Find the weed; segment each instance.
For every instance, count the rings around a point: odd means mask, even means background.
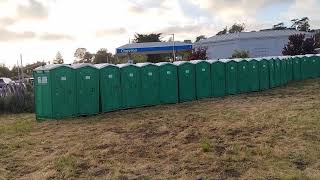
[[[203,152],[207,152],[211,151],[213,146],[212,145],[208,139],[203,139],[201,142],[201,147]]]
[[[55,159],[55,161],[54,165],[57,171],[61,173],[66,177],[70,177],[74,175],[75,174],[76,166],[76,158],[74,156],[68,155],[64,155]]]

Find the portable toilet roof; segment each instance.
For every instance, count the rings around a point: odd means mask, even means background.
[[[84,67],[92,67],[97,69],[97,67],[89,63],[81,63],[77,64],[73,64],[71,65],[74,69],[78,69]]]
[[[158,62],[160,63],[156,63],[155,65],[160,66],[167,64],[175,65],[173,63],[167,62]]]
[[[191,63],[188,61],[176,61],[174,62],[173,63],[173,64],[178,66],[186,63]]]
[[[120,68],[122,68],[130,66],[134,66],[139,67],[137,65],[129,63],[126,63],[122,64],[118,64],[116,65]]]
[[[219,62],[219,60],[207,60],[207,62],[209,62],[211,64],[217,62]]]
[[[140,63],[134,64],[139,67],[143,67],[149,65],[155,65],[152,63],[147,62],[143,63]]]
[[[110,66],[117,67],[116,65],[107,63],[103,63],[101,64],[97,64],[94,66],[98,69],[102,69],[102,68]]]
[[[66,67],[74,69],[73,68],[73,67],[69,65],[63,64],[47,64],[49,65],[41,66],[39,67],[34,69],[34,71],[46,71],[44,70],[48,71],[61,67]]]
[[[201,62],[207,62],[204,60],[191,60],[190,63],[197,64]]]

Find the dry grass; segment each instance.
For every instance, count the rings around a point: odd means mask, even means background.
[[[0,179],[197,179],[320,179],[320,78],[291,84],[289,86],[258,93],[253,93],[181,104],[161,106],[121,111],[92,117],[75,119],[66,121],[55,121],[39,123],[35,122],[33,114],[13,115],[0,115]]]

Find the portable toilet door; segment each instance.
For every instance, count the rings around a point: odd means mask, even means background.
[[[178,61],[173,63],[178,67],[178,74],[179,94],[179,102],[183,102],[192,101],[196,99],[196,91],[195,72],[195,68],[194,64],[191,63],[186,61]]]
[[[293,68],[293,79],[294,81],[298,81],[302,79],[301,76],[301,62],[299,57],[297,56],[296,55],[293,59],[293,66],[292,64]]]
[[[265,58],[269,61],[266,62],[268,62],[269,74],[269,84],[270,88],[272,88],[276,87],[275,76],[275,62],[273,58],[274,57]]]
[[[269,62],[267,62],[271,60],[263,59],[258,59],[259,65],[259,79],[260,85],[259,83],[260,90],[265,90],[269,89]]]
[[[274,58],[274,69],[275,67],[274,71],[275,77],[274,75],[275,79],[275,86],[277,87],[281,85],[281,65],[279,57],[275,57],[277,58]]]
[[[141,90],[142,102],[143,106],[149,106],[156,105],[160,104],[159,91],[159,68],[157,65],[150,63],[138,63],[137,66],[140,67],[141,83]]]
[[[211,65],[211,69],[212,93],[213,97],[222,97],[226,95],[226,82],[225,63],[220,61],[214,60],[208,60],[208,61]]]
[[[121,64],[117,65],[120,69],[122,97],[122,104],[123,108],[127,109],[130,108],[139,107],[143,105],[143,104],[141,100],[141,83],[140,68],[135,65],[131,64]]]
[[[249,88],[250,80],[249,74],[248,61],[243,59],[236,59],[237,65],[237,78],[238,76],[237,82],[238,92],[240,93],[244,93],[249,92]]]
[[[281,73],[281,80],[280,78],[281,82],[281,85],[286,85],[288,81],[287,80],[287,64],[286,60],[282,57],[280,57],[280,61]]]
[[[238,79],[237,62],[233,60],[221,60],[226,63],[226,90],[227,94],[234,95],[234,94],[238,94],[238,90],[237,85],[238,85],[237,80]]]
[[[74,67],[76,72],[77,86],[77,105],[78,115],[82,116],[83,115],[89,115],[98,114],[99,112],[99,98],[100,94],[99,89],[99,71],[94,65],[87,63],[82,63],[80,64],[73,64],[72,67]]]
[[[158,67],[159,65],[159,93],[160,103],[163,104],[172,104],[177,103],[179,102],[178,87],[178,77],[177,66],[174,65],[174,64],[166,62],[161,62],[156,64]]]
[[[76,85],[75,72],[73,68],[67,65],[60,65],[51,64],[34,69],[36,92],[35,96],[36,110],[36,115],[37,119],[62,119],[76,116],[77,114],[76,107],[77,103],[75,89],[76,91]]]
[[[255,59],[248,59],[248,64],[249,78],[248,76],[249,82],[249,91],[253,92],[255,91],[259,91],[259,65],[257,60]]]
[[[197,99],[208,98],[212,96],[212,89],[211,72],[210,63],[206,61],[200,60],[194,60],[189,62],[195,64],[196,80],[196,93]]]
[[[53,119],[52,104],[52,87],[50,73],[45,73],[43,69],[43,67],[38,67],[40,68],[36,68],[33,72],[34,82],[34,90],[35,110],[36,118],[37,120],[46,119]],[[42,82],[46,82],[47,83],[42,83]]]
[[[291,82],[293,78],[292,75],[292,66],[293,62],[291,57],[286,57],[287,61],[286,59],[287,65],[287,81],[290,82]]]
[[[122,107],[121,83],[121,81],[120,70],[118,66],[110,64],[96,64],[98,65],[94,65],[99,69],[100,83],[100,104],[101,112],[109,112],[121,109]]]

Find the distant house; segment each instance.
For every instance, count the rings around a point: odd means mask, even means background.
[[[208,48],[207,55],[209,59],[218,59],[227,58],[231,57],[235,50],[244,50],[249,51],[250,57],[278,56],[282,55],[282,51],[284,47],[288,42],[289,36],[296,34],[304,34],[308,37],[312,37],[313,33],[297,31],[295,30],[264,30],[266,31],[250,32],[246,32],[236,33],[221,35],[214,36],[200,41],[194,45],[196,47],[203,46]]]

